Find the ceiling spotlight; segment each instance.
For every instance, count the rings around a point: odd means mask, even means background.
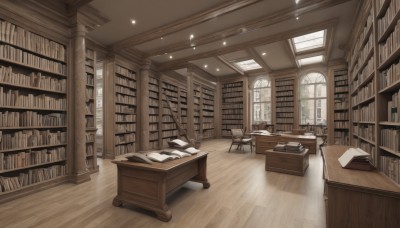
[[[170,55],[169,58],[172,59],[173,57],[174,56]]]
[[[299,17],[296,17],[296,20],[299,20]]]
[[[219,68],[215,68],[217,69],[215,70],[219,72],[221,70]]]
[[[297,5],[300,1],[301,0],[295,0],[295,2]]]
[[[225,41],[223,41],[223,45],[226,46],[227,44],[227,42]]]
[[[132,18],[131,23],[135,25],[136,24],[136,20],[133,19]]]
[[[264,56],[268,53],[264,52],[263,51],[262,56]]]
[[[205,63],[204,68],[207,68],[209,66],[206,64]]]
[[[163,37],[159,38],[162,40],[163,40]]]
[[[196,47],[195,46],[191,49],[196,50]]]
[[[190,36],[190,40],[194,38],[194,35],[192,33]]]

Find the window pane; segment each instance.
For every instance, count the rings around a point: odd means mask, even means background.
[[[326,97],[327,95],[327,91],[326,84],[317,84],[316,87],[316,97]]]
[[[326,125],[327,123],[327,100],[325,99],[318,99],[317,102],[318,103],[320,104],[320,108],[319,108],[316,110],[317,114],[316,124],[319,125],[319,124]]]
[[[314,104],[314,100],[302,100],[300,103],[300,114],[301,124],[307,124],[307,123],[311,124],[315,124],[314,114],[315,110]]]
[[[313,85],[302,85],[300,88],[300,97],[303,98],[313,98],[314,96],[314,90],[315,86]]]
[[[260,89],[254,89],[253,98],[253,102],[260,102]]]
[[[253,104],[253,118],[254,122],[265,121],[271,122],[271,103],[256,103],[258,104]]]

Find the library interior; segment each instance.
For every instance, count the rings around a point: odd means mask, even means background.
[[[0,5],[0,227],[236,227],[399,228],[400,222],[400,0],[171,0],[167,1],[93,0],[1,0]]]

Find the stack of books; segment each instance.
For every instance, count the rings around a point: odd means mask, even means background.
[[[290,152],[299,153],[303,151],[304,151],[304,147],[302,146],[300,142],[287,142],[286,144],[284,143],[279,143],[274,147],[274,151],[286,152]]]

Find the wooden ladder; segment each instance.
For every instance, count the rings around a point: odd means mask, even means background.
[[[163,89],[163,94],[166,99],[167,104],[170,111],[173,119],[176,124],[179,131],[179,136],[182,135],[183,135],[189,144],[191,144],[191,142],[187,134],[187,133],[186,129],[183,128],[181,123],[180,122],[179,118],[176,116],[175,115],[174,111],[172,107],[170,98],[168,96],[165,91],[165,89]]]

